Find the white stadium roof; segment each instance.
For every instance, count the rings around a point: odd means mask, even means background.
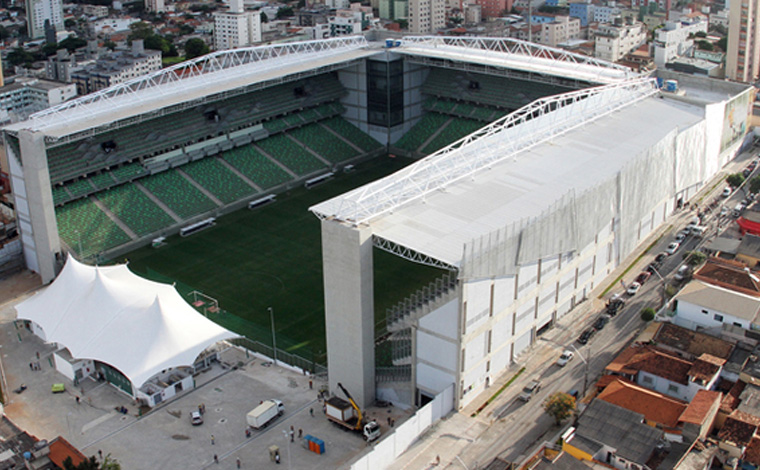
[[[474,133],[458,142],[389,176],[309,208],[320,218],[331,218],[353,224],[370,224],[374,236],[452,266],[459,266],[466,243],[516,222],[537,217],[571,190],[582,191],[616,174],[621,168],[676,128],[685,128],[704,119],[701,107],[655,98],[656,87],[652,79],[577,91],[539,100]],[[537,115],[543,109],[552,111]]]
[[[42,327],[48,342],[55,342],[67,348],[73,357],[80,359],[90,359],[107,363],[120,371],[138,388],[160,371],[173,367],[191,366],[202,351],[217,342],[238,336],[204,317],[184,301],[173,286],[150,281],[133,274],[125,265],[98,267],[85,265],[69,257],[62,271],[50,286],[16,306],[19,319],[32,321]]]
[[[51,138],[58,138],[121,121],[213,96],[232,92],[252,85],[274,81],[290,76],[297,77],[308,72],[338,67],[382,52],[381,43],[369,44],[362,35],[220,51],[202,56],[61,104],[33,114],[28,120],[7,126],[6,130],[13,132],[24,129],[40,132]],[[562,50],[508,38],[405,37],[399,46],[387,50],[411,56],[479,64],[495,68],[510,69],[546,76],[605,84],[623,81],[639,75],[629,68]]]
[[[509,38],[445,37],[435,36],[429,37],[405,37],[397,51],[406,55],[443,59],[504,69],[518,70],[535,74],[549,75],[565,79],[571,79],[600,84],[610,84],[633,78],[641,75],[624,66],[560,49]]]

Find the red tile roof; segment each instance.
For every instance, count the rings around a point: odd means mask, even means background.
[[[78,466],[87,459],[80,451],[60,435],[49,444],[49,453],[48,458],[60,468],[64,468],[64,462],[68,456],[70,457],[74,466]]]
[[[615,380],[608,385],[596,398],[635,412],[643,414],[646,420],[671,428],[676,428],[680,417],[687,409],[688,403],[667,396],[660,393],[625,381]]]
[[[745,271],[745,265],[738,261],[727,260],[716,258],[710,258],[704,266],[698,271],[694,273],[693,278],[704,282],[710,284],[750,295],[755,297],[760,296],[760,282],[754,280],[749,272]]]
[[[760,418],[754,417],[745,413],[735,410],[726,420],[718,435],[719,439],[736,446],[745,446],[749,444],[757,429]]]
[[[744,461],[756,466],[760,466],[760,437],[756,436],[753,436],[749,444],[745,450],[743,458]]]
[[[711,381],[720,370],[726,361],[711,355],[704,353],[695,361],[688,374],[693,379],[699,379],[705,382]]]
[[[660,326],[654,337],[654,342],[661,347],[668,348],[672,348],[685,353],[692,357],[700,357],[704,352],[719,358],[728,359],[734,349],[734,345],[729,342],[703,333],[690,330],[665,321]]]
[[[741,381],[737,381],[729,388],[722,401],[720,408],[724,413],[732,413],[739,405],[741,401],[740,396],[746,386],[746,383]],[[720,391],[725,384],[724,381],[721,381],[718,388]]]
[[[670,353],[648,345],[642,346],[633,345],[624,350],[606,367],[607,371],[620,374],[635,375],[640,371],[644,371],[654,375],[687,386],[689,378],[689,372],[694,364],[690,361],[680,358]]]
[[[707,419],[709,411],[712,409],[716,402],[720,402],[723,395],[721,392],[703,390],[699,390],[678,420],[687,423],[691,423],[701,425]]]

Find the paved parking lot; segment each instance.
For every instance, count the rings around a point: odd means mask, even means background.
[[[281,367],[272,366],[266,361],[236,349],[225,351],[222,362],[245,365],[237,370],[217,366],[196,377],[196,388],[142,416],[131,398],[107,384],[87,379],[77,386],[53,369],[51,356],[53,349],[14,322],[16,312],[9,303],[0,309],[0,333],[3,365],[9,391],[5,412],[17,425],[42,439],[51,439],[61,434],[88,455],[97,455],[99,450],[116,458],[125,469],[162,468],[236,468],[236,459],[240,459],[242,468],[260,468],[277,465],[269,459],[269,446],[277,445],[280,449],[282,468],[287,468],[290,453],[291,467],[299,469],[338,468],[350,462],[368,448],[361,435],[347,432],[327,421],[317,396],[318,382],[310,390],[308,377]],[[284,402],[286,413],[270,426],[246,438],[245,414],[267,398],[277,398]],[[320,456],[309,451],[298,438],[299,429],[325,441],[326,453]],[[399,421],[405,417],[401,409],[369,409],[371,415],[378,417],[384,434],[388,432],[387,415]],[[205,405],[204,424],[191,426],[189,415],[200,403]],[[53,383],[66,383],[66,392],[52,395],[50,388]],[[28,388],[20,395],[13,392],[23,382]],[[293,425],[296,440],[290,444],[289,431]],[[115,410],[122,405],[128,409],[127,415]],[[29,364],[37,362],[41,370],[33,371]],[[219,459],[218,465],[213,462],[214,454]]]

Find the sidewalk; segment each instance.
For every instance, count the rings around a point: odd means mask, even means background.
[[[623,279],[629,282],[649,264],[658,251],[654,248],[634,263],[655,241],[674,230],[686,225],[697,213],[692,209],[684,209],[673,214],[639,244],[638,248],[626,257],[589,295],[588,299],[563,317],[524,353],[486,390],[461,410],[450,415],[434,425],[388,468],[399,469],[467,468],[462,459],[467,448],[490,441],[497,440],[501,437],[488,435],[491,427],[498,419],[493,412],[502,409],[513,400],[515,395],[533,378],[535,372],[544,369],[555,360],[568,339],[578,334],[589,322],[591,317],[599,313],[603,308],[607,298],[621,290],[614,285],[602,299],[602,293],[620,276],[627,271]],[[752,156],[748,154],[741,154],[728,164],[693,197],[691,201],[701,201],[700,206],[708,202],[722,191],[724,185],[718,184],[729,174],[741,170]],[[517,373],[523,366],[526,370],[475,417],[471,417],[482,405]],[[480,468],[490,462],[484,461],[468,468]]]

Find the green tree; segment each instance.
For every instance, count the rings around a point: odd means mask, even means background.
[[[195,30],[192,26],[183,23],[178,26],[180,36],[192,34]]]
[[[75,27],[77,23],[75,19],[71,18],[69,18],[64,20],[64,25],[66,28],[71,28]]]
[[[715,45],[723,51],[727,51],[727,42],[728,38],[729,37],[725,36],[716,41]]]
[[[705,254],[700,251],[690,251],[683,254],[683,258],[687,264],[694,267],[699,265],[703,263],[707,258]]]
[[[148,37],[157,36],[152,26],[148,23],[140,21],[140,22],[131,23],[130,28],[131,31],[128,37],[129,42],[138,39],[146,40]]]
[[[116,46],[116,43],[110,40],[106,40],[104,43],[104,47],[105,47],[111,50],[111,51],[115,50]]]
[[[25,64],[31,64],[34,60],[34,56],[23,48],[17,47],[8,53],[7,60],[10,64],[15,66]]]
[[[651,321],[655,318],[656,314],[656,312],[653,308],[649,307],[642,309],[641,314],[641,318],[642,320],[647,322]]]
[[[63,40],[58,44],[58,48],[64,48],[71,52],[75,51],[75,50],[86,46],[88,42],[84,39],[80,38],[71,35]]]
[[[571,416],[576,405],[575,400],[571,395],[563,392],[557,392],[550,396],[544,401],[543,406],[545,412],[555,419],[555,424],[560,425],[562,421]]]
[[[186,59],[191,59],[208,53],[209,49],[208,45],[200,38],[190,38],[185,44],[185,55]]]
[[[293,8],[289,7],[283,7],[279,8],[276,15],[276,19],[280,19],[290,17],[292,17],[294,14]]]
[[[756,176],[749,181],[749,191],[752,193],[756,193],[760,192],[760,176]]]
[[[710,42],[706,40],[702,39],[697,41],[696,42],[698,49],[703,50],[709,51],[713,51],[714,49],[714,45]]]
[[[701,38],[705,38],[707,37],[707,33],[703,31],[698,31],[700,32],[695,33],[695,36]]]
[[[265,12],[262,12],[260,13],[261,23],[268,23],[268,17]]]
[[[726,181],[731,187],[736,188],[742,185],[745,180],[745,178],[742,173],[735,173],[728,176],[727,175]]]

